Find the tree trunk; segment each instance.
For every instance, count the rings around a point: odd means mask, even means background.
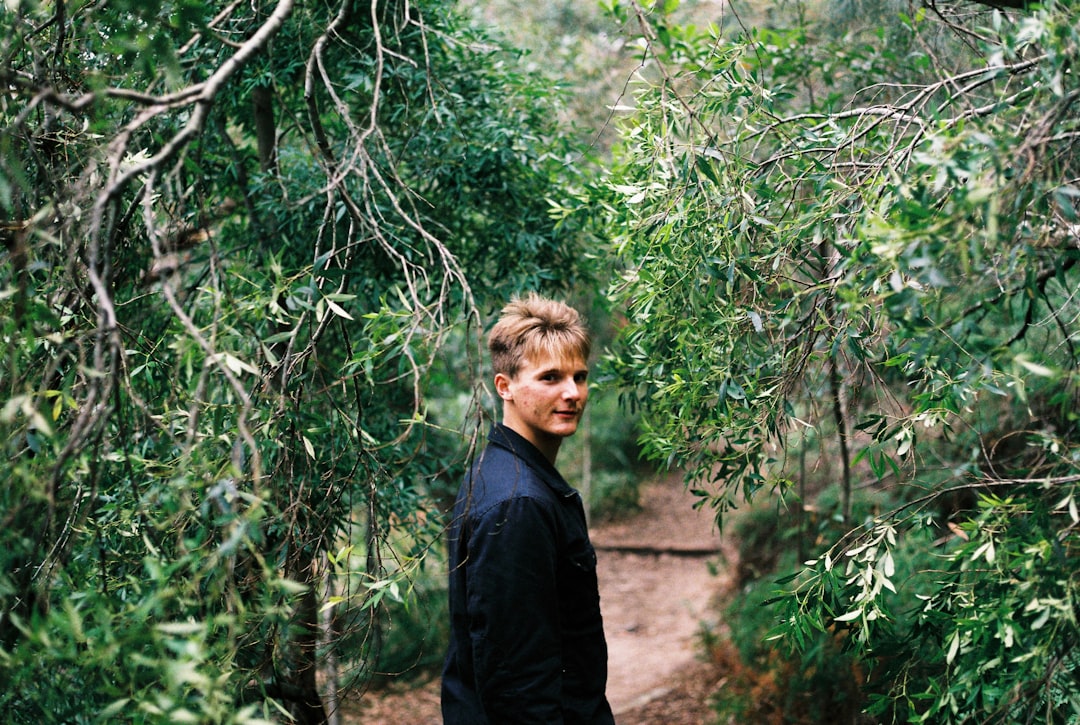
[[[293,665],[289,673],[293,694],[290,711],[301,725],[323,725],[328,721],[317,683],[318,661],[317,650],[319,634],[318,578],[314,564],[309,562],[304,569],[293,573],[290,578],[305,584],[307,588],[300,600],[294,616],[294,626],[297,633],[291,643]]]
[[[277,171],[277,159],[276,126],[273,107],[273,90],[271,86],[263,84],[255,87],[252,92],[253,113],[257,142],[260,167],[263,172],[269,173]]]

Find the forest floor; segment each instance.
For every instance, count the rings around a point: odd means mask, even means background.
[[[724,667],[702,656],[701,632],[724,636],[716,602],[735,586],[736,545],[717,534],[710,511],[693,510],[693,497],[686,492],[678,475],[647,484],[641,490],[639,513],[614,522],[594,524],[590,532],[597,551],[601,604],[609,649],[608,697],[620,725],[705,725],[716,721],[708,703],[709,695],[724,685]],[[367,692],[359,703],[351,703],[341,718],[342,725],[440,725],[438,678],[406,687]]]

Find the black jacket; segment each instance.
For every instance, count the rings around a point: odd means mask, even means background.
[[[589,540],[581,497],[531,443],[507,427],[496,424],[490,433],[487,446],[468,474],[458,496],[448,534],[451,637],[442,680],[442,706],[444,725],[548,724],[609,725],[615,722],[606,698],[607,650],[600,613],[595,552]]]

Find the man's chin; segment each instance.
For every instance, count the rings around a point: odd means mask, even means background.
[[[559,430],[554,434],[561,438],[566,438],[571,436],[575,434],[578,428],[576,421],[572,426],[567,425],[561,426]]]

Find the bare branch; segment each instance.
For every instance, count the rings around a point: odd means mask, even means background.
[[[121,170],[122,151],[126,150],[127,140],[132,132],[161,110],[160,106],[154,106],[126,127],[114,143],[110,161],[111,171],[109,183],[100,195],[96,207],[100,207],[123,188],[130,180],[164,164],[203,129],[211,104],[221,88],[253,55],[263,49],[280,28],[293,9],[294,0],[279,0],[275,10],[255,33],[203,83],[189,90],[198,89],[191,117],[180,132],[171,139],[152,157],[125,170]]]

